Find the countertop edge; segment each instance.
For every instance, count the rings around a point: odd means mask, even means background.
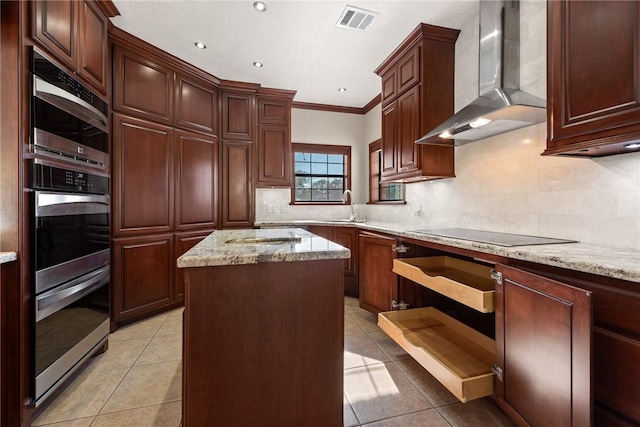
[[[15,252],[0,252],[0,264],[2,264],[17,260],[17,253]]]
[[[256,222],[254,226],[263,227],[294,226],[315,225],[337,227],[354,227],[360,230],[378,232],[430,243],[434,243],[461,249],[466,249],[487,254],[536,263],[618,279],[640,283],[640,255],[638,251],[596,246],[579,243],[569,243],[508,247],[417,233],[401,228],[400,224],[383,223],[372,221],[362,223],[356,222],[339,222],[328,220],[296,220],[291,221],[268,221]],[[633,262],[637,262],[637,267],[629,267]],[[618,258],[622,262],[614,262]]]

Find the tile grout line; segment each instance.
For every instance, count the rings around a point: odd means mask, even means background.
[[[152,335],[149,340],[145,345],[140,353],[133,362],[127,369],[125,373],[121,379],[100,408],[94,419],[93,419],[89,425],[91,427],[99,416],[102,415],[102,411],[106,405],[113,396],[124,380],[151,342],[164,323],[165,323],[169,316],[167,315],[158,328]]]

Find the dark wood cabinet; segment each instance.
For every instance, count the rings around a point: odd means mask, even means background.
[[[640,81],[637,77],[640,73],[640,3],[633,1],[597,1],[579,2],[564,0],[548,1],[547,120],[547,148],[544,154],[560,154],[595,157],[633,151],[624,147],[628,142],[640,140]]]
[[[257,175],[256,182],[256,187],[292,187],[292,182],[291,164],[292,150],[289,126],[272,124],[258,124],[258,132],[256,144]]]
[[[307,226],[308,231],[347,248],[351,251],[351,257],[344,260],[344,294],[348,296],[359,297],[358,280],[358,229],[351,227],[312,226]]]
[[[221,196],[222,214],[221,223],[222,227],[252,227],[254,220],[254,201],[252,175],[252,153],[253,147],[251,143],[246,141],[232,141],[222,140],[222,172],[221,179],[222,187]]]
[[[455,43],[460,31],[421,23],[375,71],[382,79],[382,166],[381,181],[385,182],[402,180],[408,182],[450,177],[454,177],[454,148],[449,146],[425,145],[416,145],[415,141],[447,119],[453,112]]]
[[[34,1],[32,9],[32,36],[39,46],[44,48],[72,70],[77,72],[82,78],[101,93],[107,95],[107,78],[108,52],[107,36],[108,18],[95,2],[88,0],[78,1],[66,0],[54,1]]]
[[[208,235],[215,230],[201,230],[194,232],[174,233],[174,248],[175,252],[174,256],[174,260],[176,260],[182,255],[208,236]],[[173,298],[174,302],[180,302],[184,300],[185,270],[180,268],[174,268],[174,287]]]
[[[377,313],[391,310],[391,301],[397,299],[397,277],[393,270],[393,261],[396,257],[396,253],[393,248],[398,243],[395,238],[367,233],[360,233],[358,258],[359,268],[359,293],[360,307],[373,313]]]
[[[42,0],[33,2],[32,35],[34,39],[40,46],[45,48],[72,69],[76,69],[76,37],[78,25],[78,10],[76,6],[77,2],[73,0],[49,1]]]
[[[173,175],[173,128],[118,114],[113,114],[113,160],[113,198],[112,202],[113,232],[114,236],[168,232],[173,231]]]
[[[256,99],[257,111],[257,133],[254,154],[256,187],[292,187],[293,183],[292,170],[292,153],[290,120],[291,122],[291,103],[295,95],[295,91],[260,88]]]
[[[253,137],[253,130],[255,95],[251,93],[233,92],[222,91],[222,138],[227,139],[247,140],[251,141]]]
[[[592,394],[591,381],[592,363],[591,350],[592,316],[591,293],[568,285],[504,265],[497,265],[496,269],[501,276],[496,285],[496,364],[497,368],[496,394],[498,404],[520,425],[592,426]]]
[[[218,93],[213,84],[198,80],[192,77],[187,77],[177,73],[176,78],[175,111],[174,125],[180,128],[217,135],[218,131]]]
[[[173,245],[173,233],[149,236],[118,239],[113,239],[112,244],[113,257],[112,264],[113,294],[112,309],[113,321],[117,323],[130,321],[171,306],[174,301],[173,274],[175,261]]]
[[[175,230],[184,230],[208,228],[213,228],[217,226],[218,194],[218,154],[219,148],[217,138],[179,130],[175,130],[175,136],[173,162],[175,169],[174,175],[175,203]]]
[[[114,90],[113,97],[113,109],[118,111],[164,124],[173,125],[174,77],[174,72],[165,64],[160,61],[146,57],[117,45],[114,46],[113,81]]]

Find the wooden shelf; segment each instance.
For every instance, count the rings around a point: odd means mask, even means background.
[[[432,307],[378,313],[378,325],[398,344],[437,379],[462,402],[488,396],[493,394],[494,375],[490,368],[495,364],[495,341],[437,310]]]
[[[495,283],[491,276],[491,267],[445,256],[438,256],[434,257],[416,258],[393,259],[393,272],[419,284],[484,313],[493,312],[495,304]]]

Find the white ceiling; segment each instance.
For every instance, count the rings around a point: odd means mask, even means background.
[[[369,1],[340,0],[320,1],[294,0],[266,0],[268,11],[260,13],[254,10],[252,1],[182,0],[113,0],[122,15],[111,19],[114,25],[222,79],[259,83],[263,86],[297,91],[295,101],[354,107],[363,107],[380,92],[380,78],[373,72],[420,22],[459,29],[478,15],[478,0],[439,1],[435,0],[410,1],[404,0]],[[334,25],[347,4],[380,13],[372,25],[364,31],[339,28]],[[204,51],[195,48],[194,41],[202,41],[208,46]],[[252,66],[253,61],[263,61],[264,67],[259,69]],[[339,86],[347,88],[346,92],[338,93]]]

